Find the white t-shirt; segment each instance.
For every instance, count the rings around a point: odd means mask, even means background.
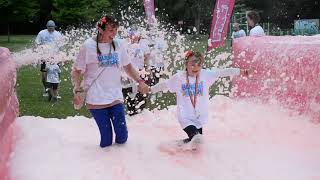
[[[42,44],[55,43],[59,43],[59,41],[62,41],[63,37],[60,32],[56,31],[54,31],[51,33],[46,29],[41,31],[40,31],[37,36],[35,41],[38,45]]]
[[[262,27],[258,25],[256,26],[250,30],[250,31],[249,35],[252,36],[265,36],[265,33]]]
[[[46,65],[47,73],[47,82],[52,83],[60,83],[59,77],[59,73],[61,73],[60,67],[56,64],[48,64]]]
[[[241,29],[242,30],[240,30],[236,32],[233,31],[231,38],[234,39],[242,37],[245,37],[246,35],[245,31]]]
[[[220,77],[239,75],[240,73],[240,69],[236,68],[219,69],[216,68],[209,70],[202,69],[199,76],[198,83],[198,93],[195,110],[190,99],[189,93],[186,82],[186,71],[180,71],[174,75],[166,81],[158,84],[151,88],[152,92],[162,91],[166,89],[171,92],[176,93],[177,103],[177,108],[178,120],[180,124],[183,129],[190,125],[194,125],[198,128],[202,128],[204,124],[208,121],[209,93],[209,89],[212,84]],[[189,77],[190,86],[192,96],[195,94],[195,89],[196,77]]]
[[[148,42],[146,40],[142,39],[138,42],[140,43],[133,43],[133,44],[130,42],[128,40],[123,42],[122,47],[125,48],[133,66],[135,69],[140,70],[144,69],[144,65],[145,55],[150,53],[150,50],[148,46]]]
[[[164,39],[158,38],[154,39],[156,40],[152,40],[153,47],[150,48],[150,65],[156,67],[164,67],[164,52],[167,48],[167,45]]]
[[[126,49],[121,48],[117,42],[115,41],[116,51],[113,50],[111,43],[99,43],[99,48],[102,54],[98,56],[97,52],[97,48],[96,41],[91,38],[86,40],[81,48],[78,56],[75,62],[74,66],[77,70],[81,70],[84,75],[84,89],[89,89],[87,93],[86,99],[86,103],[97,105],[101,105],[110,104],[117,100],[123,101],[122,89],[121,84],[121,67],[128,65],[130,61],[125,50]],[[92,84],[92,83],[96,78],[98,79]],[[109,53],[111,47],[111,55]],[[98,74],[100,74],[98,78],[97,78]]]
[[[59,48],[64,45],[62,44],[64,43],[63,36],[58,31],[54,31],[51,33],[46,29],[41,31],[40,31],[37,36],[35,41],[38,45],[42,45],[42,48],[44,49],[41,50],[44,55],[44,59],[45,58],[49,56],[53,57],[57,55],[59,52]]]

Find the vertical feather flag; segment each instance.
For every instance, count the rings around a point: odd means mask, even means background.
[[[213,17],[211,26],[210,35],[208,42],[208,45],[207,52],[211,51],[214,48],[224,46],[224,41],[227,34],[228,28],[233,10],[234,6],[235,0],[216,0],[216,2]]]
[[[147,20],[149,24],[152,23],[155,18],[155,7],[154,0],[144,0],[144,6],[146,17]]]

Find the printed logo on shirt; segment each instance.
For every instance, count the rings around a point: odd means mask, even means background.
[[[193,97],[196,93],[195,88],[196,90],[195,86],[196,87],[195,83],[189,85],[190,87],[190,91],[188,85],[186,84],[182,84],[182,92],[183,96],[188,97],[190,96],[189,91]],[[203,82],[201,81],[198,85],[198,95],[202,95],[201,96],[203,95],[204,85],[203,87]]]
[[[47,36],[44,38],[44,42],[46,42],[50,43],[54,41],[54,37],[52,36]]]
[[[99,60],[99,64],[100,66],[109,67],[119,67],[119,58],[118,53],[113,53],[111,54],[107,54],[109,55],[104,54],[97,56],[98,62]]]

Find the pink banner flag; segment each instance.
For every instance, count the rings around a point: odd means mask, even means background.
[[[208,45],[207,52],[211,51],[214,48],[224,46],[224,40],[227,34],[228,28],[233,10],[234,6],[235,0],[216,0],[216,1],[213,18],[211,26],[210,36],[208,41]]]
[[[146,18],[148,22],[148,23],[152,23],[155,18],[155,9],[154,0],[144,0],[144,6],[145,10]]]

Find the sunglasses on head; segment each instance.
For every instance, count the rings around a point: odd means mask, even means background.
[[[202,63],[201,59],[197,58],[193,58],[192,60],[188,61],[186,61],[186,63],[191,62],[193,66],[194,65],[201,66],[202,64]],[[185,56],[185,60],[187,60],[194,55],[193,51],[189,50],[189,52],[188,50]]]

